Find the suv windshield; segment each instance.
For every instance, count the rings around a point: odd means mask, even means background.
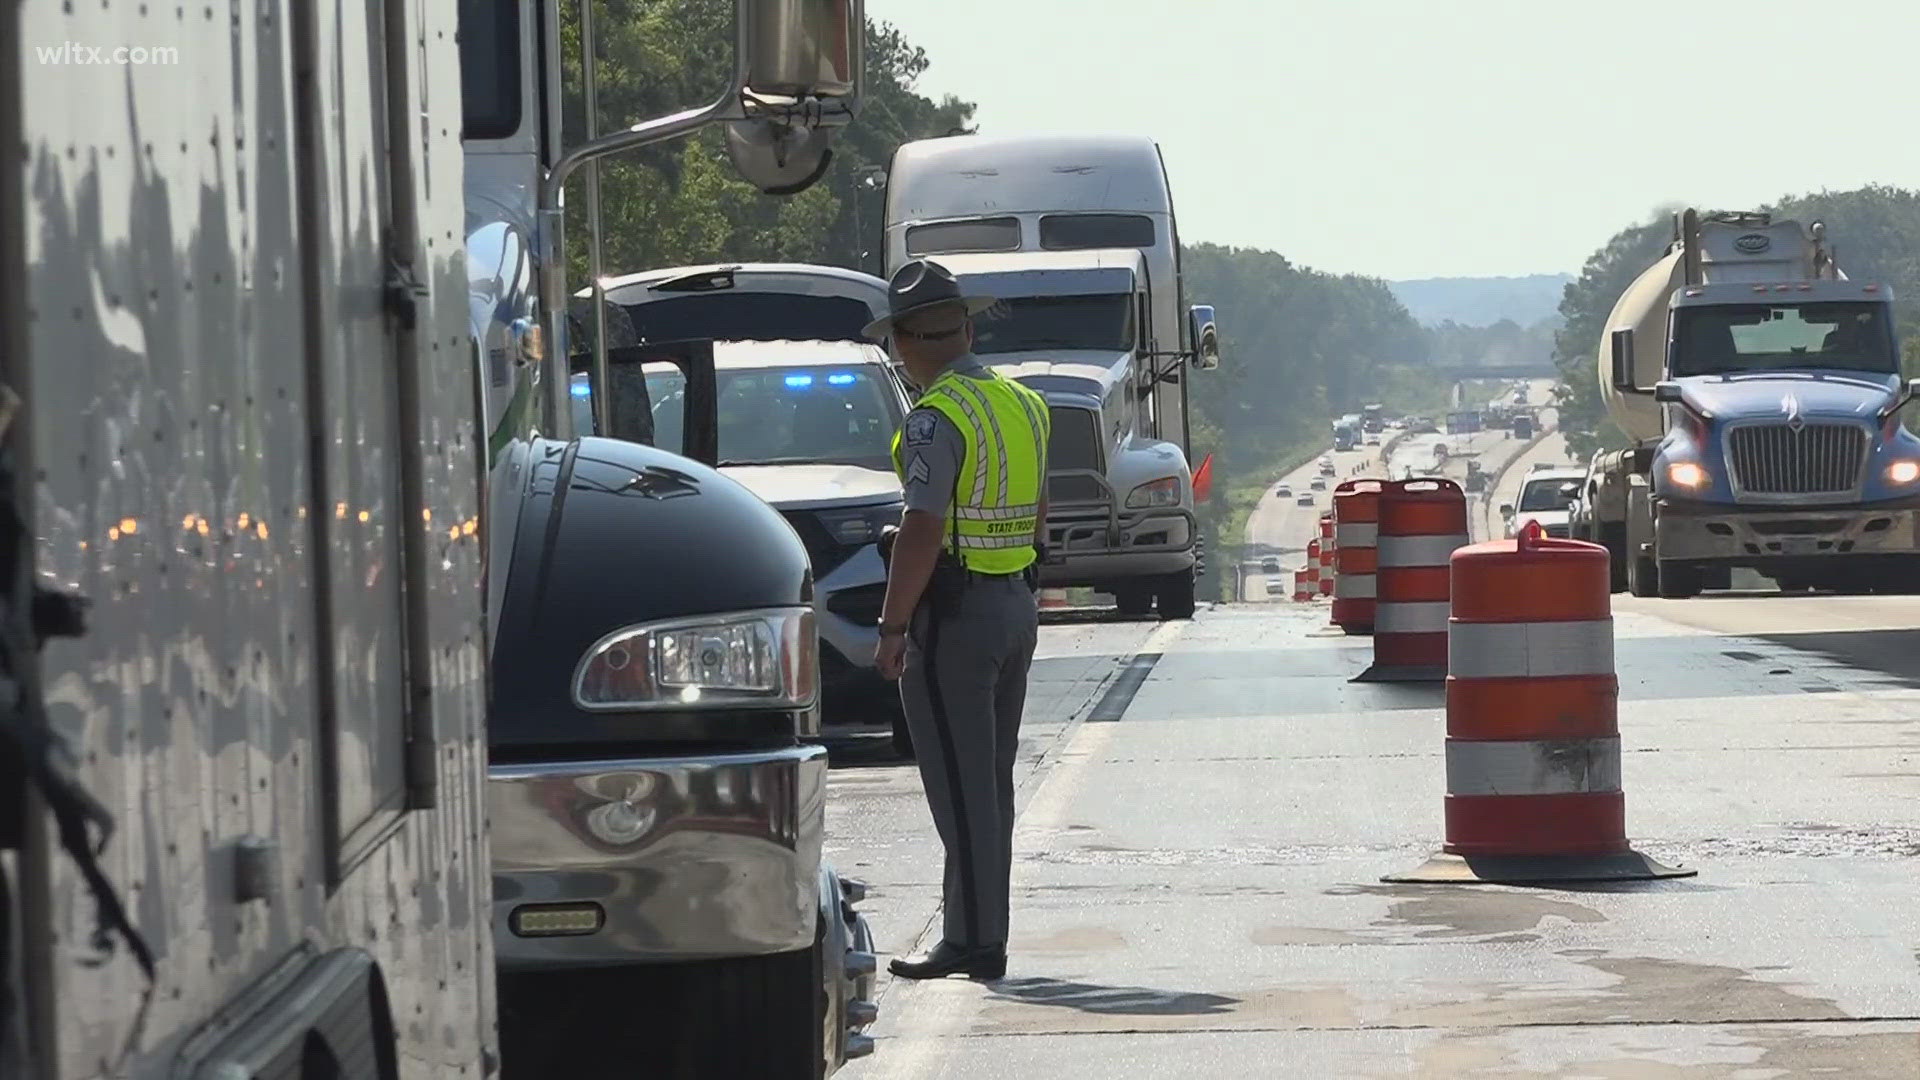
[[[1523,489],[1517,510],[1540,512],[1567,510],[1578,482],[1566,478],[1546,479],[1528,480]]]
[[[975,353],[986,354],[1051,349],[1079,349],[1109,351],[1130,351],[1134,343],[1134,311],[1132,294],[1096,294],[1010,298],[995,306],[992,313],[975,319]]]
[[[1679,309],[1676,313],[1670,367],[1674,377],[1792,368],[1811,368],[1892,373],[1900,370],[1886,304],[1873,302],[1829,301],[1789,304],[1720,305]]]
[[[832,463],[891,471],[891,441],[900,421],[899,403],[887,374],[870,364],[726,368],[716,372],[719,456],[721,465]],[[658,445],[671,448],[681,445],[683,374],[669,364],[647,364],[645,371]]]

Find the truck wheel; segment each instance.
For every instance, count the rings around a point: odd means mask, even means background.
[[[1702,590],[1702,576],[1699,568],[1691,564],[1668,561],[1662,561],[1657,564],[1658,578],[1658,592],[1660,597],[1678,599],[1696,597]]]
[[[1658,569],[1652,557],[1636,555],[1632,557],[1626,568],[1627,590],[1634,597],[1654,597],[1659,594]]]
[[[1161,586],[1157,595],[1158,613],[1163,620],[1179,620],[1192,618],[1196,608],[1194,574],[1190,571],[1170,576]]]
[[[1116,607],[1120,614],[1130,617],[1144,617],[1152,611],[1154,602],[1154,594],[1150,588],[1141,586],[1125,586],[1114,589]]]

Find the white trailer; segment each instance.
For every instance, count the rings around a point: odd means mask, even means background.
[[[209,9],[31,0],[9,6],[0,44],[0,322],[0,379],[23,403],[7,431],[0,594],[0,774],[23,766],[31,785],[0,776],[0,916],[16,931],[0,1011],[0,1074],[46,1080],[104,1077],[481,1078],[497,1071],[486,821],[480,453],[461,251],[459,62],[453,4],[303,2]],[[65,605],[29,595],[34,583],[87,600],[84,628],[47,622]],[[99,53],[49,61],[68,42]]]

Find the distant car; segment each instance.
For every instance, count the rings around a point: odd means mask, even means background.
[[[1551,462],[1534,462],[1530,468],[1529,472],[1539,472],[1563,468]]]
[[[1302,492],[1296,500],[1296,505],[1301,506],[1313,506],[1315,502],[1311,494]]]
[[[1277,497],[1291,497],[1292,491],[1289,485],[1285,484],[1277,484],[1274,489],[1273,494]]]
[[[1336,474],[1336,468],[1331,461],[1322,461],[1320,465],[1320,473],[1324,476],[1332,476]]]
[[[1314,491],[1324,491],[1326,487],[1325,479],[1321,477],[1314,477],[1310,483],[1310,488]]]
[[[1261,572],[1268,575],[1277,574],[1280,572],[1279,562],[1276,556],[1265,556],[1261,562]]]
[[[1585,473],[1575,469],[1556,467],[1529,473],[1522,487],[1517,507],[1503,506],[1500,511],[1509,518],[1505,535],[1512,537],[1529,521],[1537,521],[1549,536],[1568,538],[1571,528],[1571,505],[1580,490]]]
[[[1269,596],[1278,595],[1284,595],[1286,592],[1286,584],[1284,580],[1278,577],[1269,577],[1266,581],[1266,591]]]
[[[1377,446],[1381,444],[1381,440],[1377,434],[1368,434],[1365,439],[1365,445],[1373,446]]]

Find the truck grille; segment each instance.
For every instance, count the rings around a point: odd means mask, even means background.
[[[1051,472],[1070,470],[1105,471],[1100,439],[1099,414],[1085,408],[1053,406],[1051,410],[1051,436],[1049,442],[1049,468]],[[1049,477],[1049,499],[1054,504],[1094,502],[1102,501],[1105,493],[1098,482],[1087,476],[1056,476]]]
[[[1737,486],[1749,494],[1822,494],[1851,492],[1858,485],[1867,449],[1868,434],[1861,426],[1849,424],[1810,424],[1796,430],[1782,423],[1734,428],[1729,437],[1731,464]]]

